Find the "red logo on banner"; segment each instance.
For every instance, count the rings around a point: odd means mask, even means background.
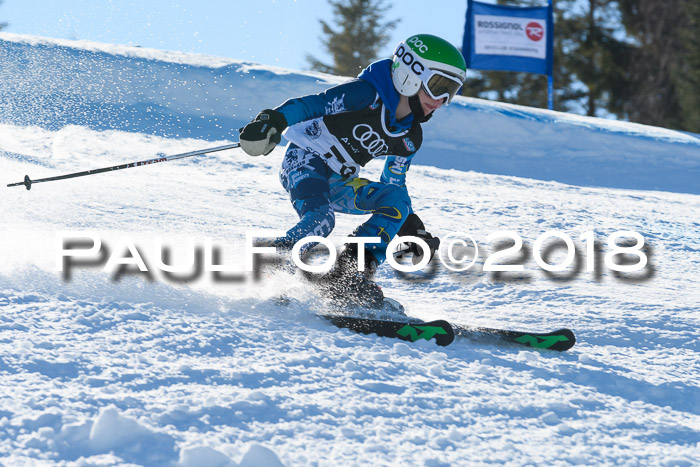
[[[539,23],[535,22],[529,22],[526,27],[526,33],[527,37],[533,41],[538,41],[542,39],[544,34],[544,29]]]

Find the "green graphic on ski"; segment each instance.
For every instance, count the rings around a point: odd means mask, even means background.
[[[382,337],[396,338],[404,341],[415,342],[422,340],[433,341],[440,346],[446,346],[453,342],[454,338],[454,332],[451,325],[447,321],[439,320],[428,322],[413,321],[409,323],[405,322],[332,315],[321,315],[321,316],[340,328],[346,328],[362,334],[375,334]]]
[[[573,347],[576,342],[576,338],[572,330],[566,328],[547,333],[533,333],[500,329],[454,326],[456,335],[459,336],[477,340],[496,340],[510,342],[528,347],[560,351],[565,351]]]

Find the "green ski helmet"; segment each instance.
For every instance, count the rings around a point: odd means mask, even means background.
[[[425,91],[434,99],[439,100],[447,97],[446,103],[449,103],[466,80],[466,63],[460,51],[450,43],[436,36],[427,34],[418,34],[411,37],[397,45],[393,55],[392,76],[393,83],[398,92],[402,95],[410,97],[417,94],[422,85]]]

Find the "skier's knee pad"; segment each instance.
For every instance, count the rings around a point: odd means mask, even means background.
[[[357,228],[354,235],[359,236],[380,238],[381,243],[368,244],[367,248],[376,258],[380,264],[386,259],[386,247],[396,234],[411,212],[410,201],[406,188],[396,185],[384,184],[378,187],[373,185],[375,190],[365,198],[367,208],[372,210],[373,214],[369,220]]]
[[[378,197],[378,206],[373,212],[388,217],[392,223],[398,224],[397,230],[403,223],[410,213],[410,199],[406,188],[395,185],[385,185]]]

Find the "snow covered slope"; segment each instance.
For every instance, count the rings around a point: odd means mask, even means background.
[[[214,146],[238,139],[234,131],[257,112],[291,96],[316,91],[343,79],[209,57],[0,34],[0,190],[0,464],[133,465],[480,465],[485,464],[694,465],[700,463],[700,329],[698,279],[700,275],[700,142],[693,136],[667,130],[462,99],[426,125],[427,144],[408,178],[415,208],[435,235],[469,232],[483,249],[479,261],[469,272],[453,273],[436,262],[426,272],[404,275],[384,266],[377,277],[388,295],[403,301],[410,316],[484,326],[530,330],[575,329],[580,342],[565,355],[461,339],[445,349],[426,342],[411,344],[336,329],[313,315],[314,296],[297,280],[284,275],[213,280],[207,273],[187,281],[176,281],[155,270],[152,282],[137,273],[118,278],[99,267],[78,267],[67,279],[56,267],[59,231],[95,231],[116,256],[125,250],[124,237],[137,245],[150,266],[157,262],[155,237],[161,237],[177,255],[187,249],[187,237],[210,238],[221,247],[224,264],[239,264],[247,230],[288,228],[296,219],[276,176],[283,148],[254,160],[235,150],[192,159],[24,188],[4,188],[27,174],[37,178]],[[594,272],[585,271],[586,249],[579,235],[590,230],[601,243],[615,230],[635,230],[645,237],[650,265],[638,274],[616,274],[600,261]],[[549,229],[566,233],[577,243],[577,266],[549,275],[533,261],[534,241]],[[515,258],[526,267],[521,275],[483,272],[484,259],[494,248],[487,235],[498,230],[517,231],[526,246]],[[350,233],[361,219],[341,215],[333,240]],[[282,292],[298,300],[282,309],[271,299]],[[560,250],[552,252],[550,263],[561,260]],[[382,164],[373,164],[367,174],[376,175]]]

